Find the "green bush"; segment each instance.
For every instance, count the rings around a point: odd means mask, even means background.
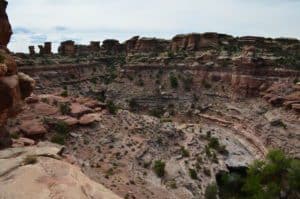
[[[189,151],[182,146],[181,149],[181,155],[184,157],[189,157],[190,155]]]
[[[65,90],[60,94],[62,97],[68,97],[68,92],[69,91]]]
[[[276,199],[281,198],[282,194],[285,195],[285,199],[294,199],[299,198],[300,192],[300,160],[291,158],[287,156],[280,150],[271,150],[267,155],[265,160],[259,160],[251,164],[245,175],[233,173],[223,175],[220,185],[220,197],[225,199],[228,198],[245,198],[250,199],[254,198],[263,199]]]
[[[138,109],[138,105],[137,101],[133,98],[129,101],[129,106],[131,110],[135,110],[134,111]]]
[[[70,104],[68,103],[62,103],[59,105],[59,109],[62,115],[68,115],[71,111]]]
[[[174,89],[178,88],[178,80],[176,76],[172,73],[171,73],[169,77],[169,80],[172,88]]]
[[[66,144],[65,143],[66,135],[61,134],[57,133],[56,133],[52,136],[51,141],[51,142],[62,145]]]
[[[149,114],[154,117],[161,118],[164,113],[163,108],[161,108],[157,107],[159,108],[154,108],[150,110]]]
[[[37,157],[33,155],[29,155],[25,157],[27,158],[24,159],[24,164],[26,165],[33,164],[37,163]]]
[[[161,161],[162,160],[158,160],[154,162],[154,166],[153,169],[155,173],[158,177],[163,177],[165,174],[165,162]]]
[[[193,179],[195,180],[198,179],[196,170],[194,169],[189,169],[189,174],[192,180]]]
[[[118,109],[118,108],[114,103],[113,101],[108,101],[107,106],[108,109],[111,114],[115,115],[117,113]]]
[[[218,199],[218,189],[216,184],[211,184],[209,185],[208,185],[205,191],[205,199]]]
[[[183,79],[184,88],[186,91],[190,91],[192,87],[193,82],[193,78],[191,77],[186,77],[184,78]]]

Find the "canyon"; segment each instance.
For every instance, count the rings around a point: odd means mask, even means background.
[[[29,53],[13,53],[6,48],[12,32],[5,10],[7,2],[0,0],[1,21],[0,40],[0,149],[0,164],[5,166],[0,167],[0,198],[20,198],[20,193],[12,191],[21,185],[25,185],[22,190],[30,198],[136,198],[185,199],[204,198],[207,186],[216,182],[216,176],[221,172],[235,169],[246,168],[257,159],[263,159],[270,149],[278,148],[293,157],[300,159],[300,40],[285,38],[267,38],[251,36],[237,37],[216,33],[194,33],[174,36],[171,40],[136,36],[122,43],[114,39],[108,39],[104,41],[91,41],[89,45],[82,45],[70,40],[62,41],[57,53],[53,53],[51,41],[40,45],[38,54],[33,46],[29,46]],[[157,165],[163,165],[163,173],[156,171]]]

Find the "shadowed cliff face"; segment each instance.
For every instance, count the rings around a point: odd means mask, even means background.
[[[8,17],[6,13],[7,3],[8,5],[7,1],[3,0],[0,0],[0,28],[1,26],[0,33],[0,45],[6,47],[10,40],[10,38],[12,34],[12,29],[8,19]]]

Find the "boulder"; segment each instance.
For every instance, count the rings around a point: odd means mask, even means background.
[[[58,109],[55,107],[42,102],[38,103],[34,105],[34,110],[37,114],[38,115],[48,116],[53,115],[57,113],[58,113]]]
[[[62,159],[58,154],[62,151],[62,147],[55,146],[49,143],[42,143],[37,146],[14,148],[8,150],[0,151],[0,198],[19,199],[19,198],[26,199],[50,199],[54,198],[75,199],[88,199],[92,198],[99,199],[122,199],[103,186],[91,180],[81,172],[80,168],[70,164]]]
[[[69,126],[70,127],[72,127],[78,124],[78,119],[68,116],[59,116],[55,118],[55,119],[63,122]]]
[[[89,108],[85,106],[78,103],[72,103],[70,107],[71,109],[71,116],[78,118],[85,114],[90,113],[93,111]]]
[[[79,123],[79,124],[84,125],[90,125],[94,123],[97,119],[97,115],[93,114],[87,114],[85,115],[84,115],[80,118]]]
[[[28,137],[33,137],[40,136],[38,137],[42,136],[47,133],[47,131],[43,124],[38,120],[24,120],[26,121],[22,121],[20,128],[23,133]]]
[[[31,139],[27,138],[22,138],[24,137],[17,139],[13,139],[13,142],[12,147],[16,148],[18,147],[31,146],[35,145],[35,141]]]

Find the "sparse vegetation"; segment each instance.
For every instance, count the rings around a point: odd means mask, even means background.
[[[189,169],[189,174],[191,178],[191,179],[195,180],[198,179],[197,173],[195,169]]]
[[[161,108],[154,108],[150,110],[149,113],[150,115],[154,117],[161,118],[164,113],[163,109]]]
[[[24,159],[24,164],[26,165],[33,164],[37,163],[37,157],[33,155],[29,155],[25,157],[27,158]]]
[[[155,173],[158,177],[164,177],[165,173],[165,162],[161,161],[162,160],[158,160],[154,162],[154,166],[153,169]]]
[[[115,115],[117,113],[118,109],[118,108],[114,103],[113,101],[108,101],[107,106],[108,109],[111,114]]]
[[[184,157],[189,157],[190,155],[189,151],[182,146],[181,149],[181,155]]]
[[[60,111],[62,115],[68,115],[71,111],[70,104],[68,103],[60,103],[59,108]]]
[[[205,199],[218,199],[218,189],[216,184],[211,184],[209,185],[208,185],[205,191]]]
[[[221,182],[219,183],[220,191],[220,197],[225,199],[234,198],[244,199],[253,198],[270,199],[283,198],[280,196],[284,195],[286,199],[294,199],[299,198],[300,192],[300,160],[291,158],[286,156],[282,151],[278,150],[273,150],[268,153],[266,160],[260,160],[256,161],[251,165],[247,171],[246,175],[238,173],[226,173],[222,175]]]
[[[68,92],[69,91],[65,90],[60,94],[62,97],[68,97]]]
[[[178,80],[176,76],[172,73],[169,75],[169,79],[171,87],[174,89],[178,88]]]
[[[183,80],[184,89],[187,91],[191,91],[192,86],[193,82],[193,78],[190,76],[186,77],[184,77]]]

